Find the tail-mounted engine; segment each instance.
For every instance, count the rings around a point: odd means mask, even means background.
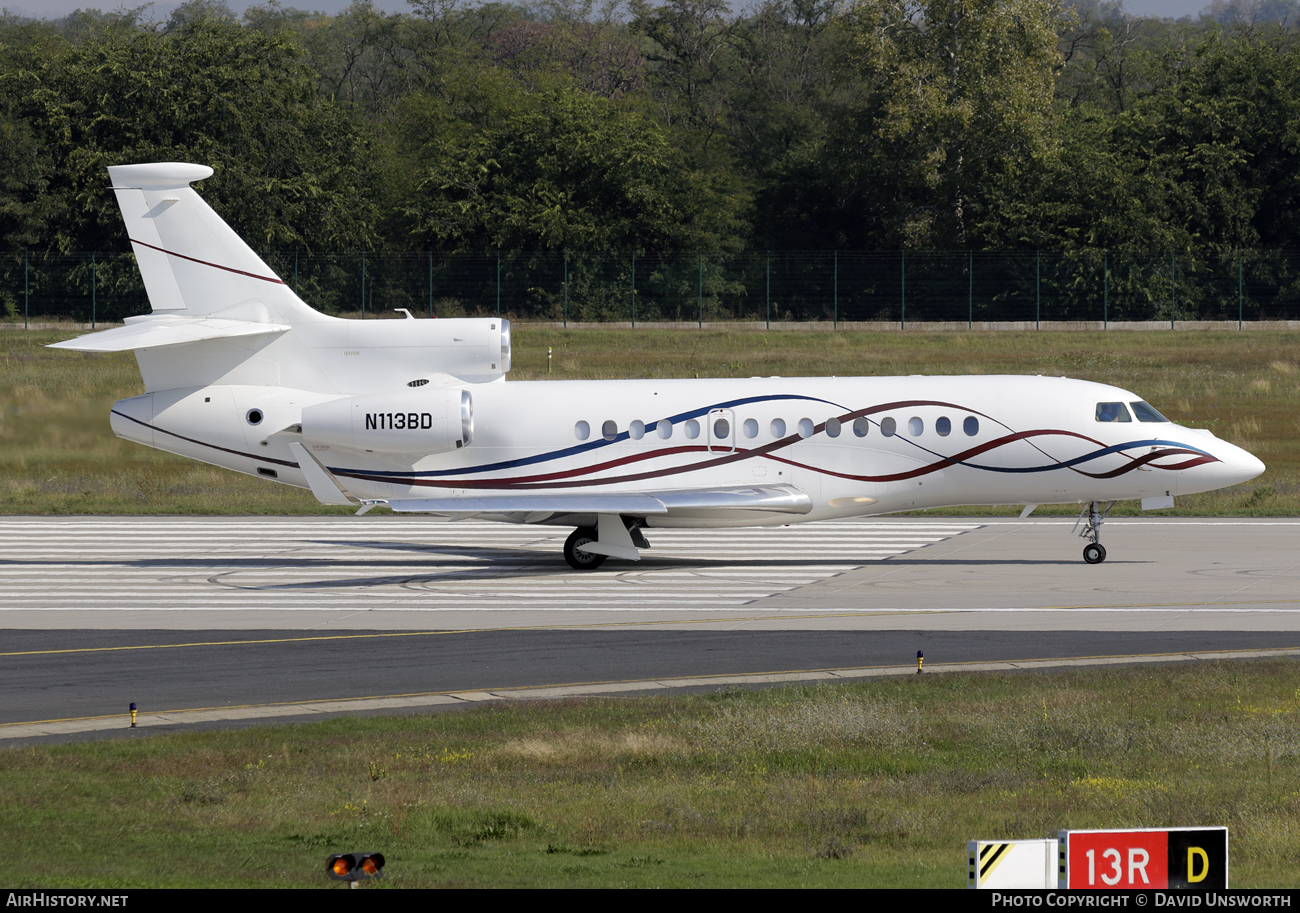
[[[411,392],[375,394],[341,398],[305,408],[302,412],[302,434],[306,441],[342,447],[358,451],[410,455],[425,455],[449,451],[469,445],[473,441],[474,430],[472,397],[468,389],[444,388],[420,388]]]

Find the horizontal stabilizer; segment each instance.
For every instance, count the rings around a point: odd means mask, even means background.
[[[389,500],[388,504],[395,512],[420,512],[446,514],[470,514],[527,512],[577,514],[624,514],[634,516],[660,515],[676,512],[729,510],[751,510],[798,514],[810,513],[813,506],[811,498],[799,488],[787,485],[770,485],[621,493],[508,494],[420,499]]]
[[[53,344],[48,347],[91,352],[111,352],[160,347],[213,339],[284,333],[292,328],[287,325],[228,319],[172,316],[155,314],[140,318],[129,318],[126,326],[90,334],[70,340]]]

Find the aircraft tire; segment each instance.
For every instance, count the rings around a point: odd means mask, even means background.
[[[587,543],[598,541],[597,532],[594,528],[580,527],[573,531],[566,540],[564,547],[564,557],[569,566],[576,570],[596,570],[604,561],[606,556],[588,552],[582,550],[581,546]]]
[[[1085,562],[1089,564],[1098,564],[1103,562],[1106,557],[1106,550],[1100,543],[1090,543],[1083,549],[1083,557]]]

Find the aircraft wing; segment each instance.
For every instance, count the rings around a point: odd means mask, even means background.
[[[288,445],[314,494],[322,504],[358,504],[364,510],[377,503],[386,503],[394,512],[427,513],[463,517],[472,515],[513,514],[525,515],[526,522],[537,522],[555,515],[578,514],[647,516],[673,514],[685,516],[738,511],[756,511],[801,514],[810,513],[814,505],[808,494],[795,486],[785,484],[716,486],[708,488],[656,490],[633,492],[503,492],[427,498],[360,499],[347,490],[344,484],[301,444],[296,442]]]
[[[791,485],[739,485],[706,488],[618,493],[606,492],[539,494],[518,494],[512,493],[455,497],[388,500],[388,506],[396,512],[419,512],[445,514],[541,513],[556,514],[621,514],[642,516],[700,512],[745,510],[805,514],[812,510],[812,501],[805,492]]]

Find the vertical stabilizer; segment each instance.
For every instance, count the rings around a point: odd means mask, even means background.
[[[152,163],[108,167],[109,174],[153,310],[182,316],[201,317],[223,312],[249,319],[240,313],[266,314],[271,322],[302,323],[329,319],[308,307],[189,185],[213,175],[208,166],[183,163]],[[227,310],[238,305],[244,306],[231,313]]]

